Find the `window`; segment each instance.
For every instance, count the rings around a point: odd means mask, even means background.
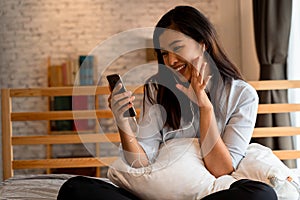
[[[300,1],[298,0],[293,0],[292,16],[291,29],[289,45],[288,60],[287,74],[289,80],[299,80],[300,78],[300,59],[296,57],[298,56],[299,58],[300,46],[299,38],[300,34]],[[288,91],[288,98],[290,103],[300,103],[300,89],[292,89]],[[291,116],[291,122],[293,126],[295,126],[300,127],[300,113],[298,112],[296,113],[292,113]],[[296,136],[296,148],[300,150],[300,136]],[[297,167],[300,168],[300,160],[298,159],[297,163]]]

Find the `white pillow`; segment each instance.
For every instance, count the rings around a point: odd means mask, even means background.
[[[217,191],[229,188],[232,183],[236,181],[232,176],[223,176],[217,179],[207,171],[203,164],[201,157],[198,139],[190,138],[170,139],[165,146],[164,144],[161,148],[156,162],[151,165],[151,167],[143,168],[132,168],[120,158],[112,164],[108,171],[108,178],[117,185],[130,191],[134,194],[142,199],[149,199],[153,200],[158,199],[162,200],[179,199],[200,199],[209,194]]]
[[[274,188],[279,200],[298,200],[299,195],[298,191],[294,185],[285,179],[290,176],[295,180],[297,180],[293,172],[278,159],[269,148],[263,146],[258,144],[250,144],[246,152],[246,156],[240,163],[235,172],[232,173],[232,176],[226,175],[216,178],[208,172],[204,165],[201,157],[198,139],[181,138],[179,139],[173,139],[168,142],[166,146],[162,146],[156,162],[150,168],[132,168],[120,158],[112,164],[108,171],[108,178],[117,185],[130,191],[142,199],[149,199],[153,200],[158,199],[164,200],[165,199],[200,199],[207,195],[217,191],[229,188],[231,184],[237,180],[244,179],[248,179],[260,181],[268,184]]]
[[[287,180],[288,176],[292,177],[294,181],[298,181],[296,176],[291,169],[290,169],[282,162],[278,158],[272,151],[271,149],[256,143],[251,143],[247,149],[245,158],[241,161],[236,171],[232,173],[233,177],[239,180],[245,178],[256,180],[266,183],[273,187],[277,195],[279,200],[298,200],[299,194],[297,187]]]

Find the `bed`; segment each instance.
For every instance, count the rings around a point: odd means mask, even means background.
[[[80,158],[52,158],[49,154],[43,159],[26,159],[22,160],[14,158],[14,147],[20,145],[46,145],[48,149],[53,145],[92,143],[99,145],[106,143],[118,143],[120,139],[117,132],[104,132],[98,129],[93,132],[81,133],[30,135],[15,136],[13,129],[13,123],[20,121],[56,120],[83,119],[93,119],[97,120],[106,119],[112,119],[113,115],[107,107],[107,103],[105,97],[101,102],[101,98],[109,93],[108,88],[99,86],[82,86],[77,88],[69,87],[25,88],[23,89],[2,89],[2,141],[3,181],[0,186],[0,199],[55,199],[59,188],[66,180],[75,174],[52,174],[50,169],[61,168],[78,168],[95,167],[98,171],[96,176],[101,179],[110,182],[107,178],[100,173],[101,169],[106,167],[115,161],[118,157],[102,155]],[[13,108],[13,99],[23,97],[27,98],[38,97],[42,97],[49,98],[55,96],[83,96],[90,95],[96,98],[96,104],[94,110],[78,110],[52,111],[46,110],[30,112],[19,111]],[[264,128],[255,128],[253,135],[254,138],[261,137],[279,137],[300,135],[300,127],[268,127]],[[282,90],[296,88],[300,88],[300,81],[284,80],[278,80],[274,81],[252,81],[248,82],[257,90]],[[300,103],[296,104],[259,104],[258,113],[269,113],[300,112]],[[296,159],[300,158],[300,150],[278,150],[273,152],[280,160]],[[40,174],[14,175],[14,171],[22,169],[45,169],[46,173]],[[127,88],[141,95],[143,91],[142,87],[132,86]],[[295,172],[300,175],[297,169],[294,169]],[[139,115],[140,110],[136,109]]]

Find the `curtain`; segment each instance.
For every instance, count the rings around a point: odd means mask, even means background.
[[[257,55],[260,65],[260,80],[282,80],[287,79],[287,60],[289,39],[291,23],[292,4],[292,0],[253,0],[253,8],[254,26],[255,40]],[[285,126],[290,125],[290,117],[288,113],[281,113],[279,114],[260,114],[257,118],[256,127],[268,127]],[[275,137],[273,138],[258,138],[253,140],[253,142],[257,142],[269,147],[274,150],[277,149],[293,149],[294,147],[292,137]],[[279,90],[274,90],[272,91],[260,91],[258,94],[260,99],[260,103],[287,103],[287,91]],[[294,168],[296,165],[296,161],[284,161],[287,166]]]

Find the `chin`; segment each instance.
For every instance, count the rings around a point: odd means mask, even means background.
[[[185,79],[182,81],[187,82],[191,82],[191,77],[190,73],[186,74],[182,74],[182,78]]]

